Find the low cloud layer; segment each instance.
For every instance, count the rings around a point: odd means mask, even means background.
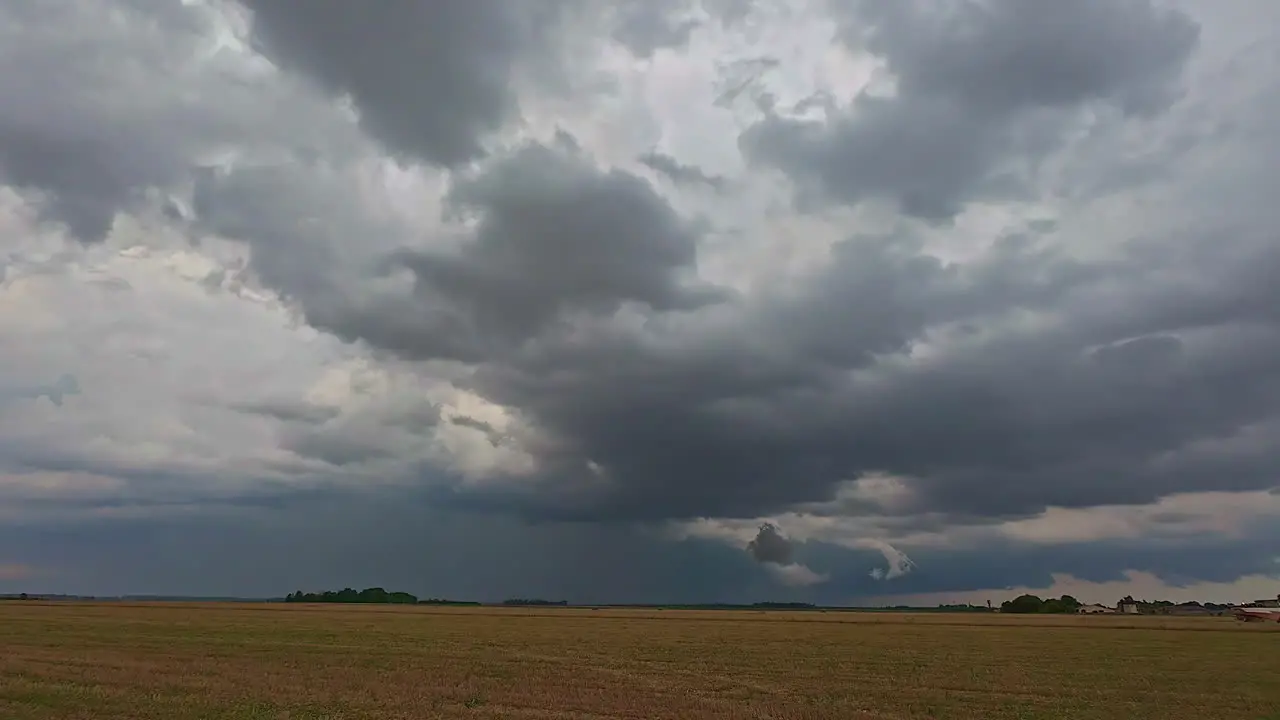
[[[621,579],[607,590],[479,566],[525,538],[600,544],[598,552],[688,553],[652,563],[659,594],[707,572],[699,597],[780,595],[828,600],[1048,584],[1047,572],[1107,583],[1126,570],[1219,583],[1280,572],[1260,545],[1280,477],[1280,239],[1276,238],[1280,92],[1276,5],[1253,0],[1206,4],[1092,0],[1031,9],[1015,0],[605,3],[387,2],[367,14],[338,3],[116,1],[12,3],[0,7],[0,62],[25,71],[0,78],[0,477],[2,547],[56,548],[4,563],[70,566],[55,576],[68,587],[93,585],[71,547],[133,548],[137,529],[187,522],[214,537],[229,527],[287,517],[304,538],[321,514],[340,525],[342,503],[403,511],[404,523],[376,542],[390,575],[416,563],[415,515],[455,527],[453,564],[427,563],[431,572],[486,578],[454,588],[525,595],[521,583],[603,599],[635,590]],[[262,587],[273,569],[216,572],[229,587]],[[1234,547],[1229,569],[1202,562],[1187,547]],[[356,556],[307,577],[345,586]],[[162,583],[163,558],[129,576]],[[189,550],[215,564],[233,561],[199,543]]]

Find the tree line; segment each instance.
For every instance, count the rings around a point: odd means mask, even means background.
[[[1025,594],[1002,603],[1000,609],[1002,613],[1029,614],[1060,614],[1075,613],[1082,604],[1075,597],[1068,595],[1064,595],[1059,598],[1043,599],[1035,595]]]
[[[325,591],[317,593],[308,593],[300,590],[286,595],[284,599],[285,603],[335,603],[404,604],[461,606],[479,606],[480,602],[450,600],[437,598],[420,599],[411,593],[396,591],[388,591],[378,586],[357,591],[351,587],[336,591]],[[537,599],[514,598],[503,601],[503,605],[516,606],[567,606],[567,601],[553,601]]]
[[[1002,603],[999,610],[1003,613],[1028,614],[1058,614],[1075,613],[1083,604],[1070,595],[1064,595],[1058,598],[1043,599],[1035,595],[1025,594]],[[1131,596],[1126,596],[1117,603],[1121,605],[1134,605],[1140,614],[1166,614],[1175,608],[1192,606],[1199,607],[1211,612],[1221,612],[1233,606],[1209,602],[1203,603],[1194,601],[1179,604],[1166,600],[1136,600]]]
[[[415,595],[405,592],[389,592],[382,588],[375,587],[357,591],[349,587],[338,591],[325,591],[318,593],[305,593],[300,590],[285,597],[285,602],[314,603],[362,603],[385,604],[418,604],[418,599]]]

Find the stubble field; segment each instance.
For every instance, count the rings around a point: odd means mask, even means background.
[[[148,719],[547,718],[900,719],[917,718],[1280,720],[1280,625],[1246,625],[1222,618],[1022,617],[918,614],[658,611],[347,606],[107,604],[0,602],[0,717],[9,720],[90,719]]]

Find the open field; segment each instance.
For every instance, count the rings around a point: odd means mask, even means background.
[[[927,718],[1280,720],[1280,625],[1247,625],[1223,618],[1033,617],[971,615],[529,609],[361,606],[100,604],[0,602],[0,718],[7,720],[87,719],[292,718],[579,718],[867,719]]]

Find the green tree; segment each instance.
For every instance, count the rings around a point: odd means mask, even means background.
[[[305,593],[301,590],[288,594],[285,598],[285,602],[326,603],[361,603],[384,604],[390,603],[405,604],[413,604],[417,602],[417,597],[409,593],[403,592],[389,592],[382,588],[368,588],[358,591],[348,587],[340,591],[324,591],[320,593]]]
[[[1001,606],[1001,611],[1006,613],[1027,614],[1040,613],[1045,602],[1040,597],[1029,594],[1024,594],[1009,601],[1005,601]]]

